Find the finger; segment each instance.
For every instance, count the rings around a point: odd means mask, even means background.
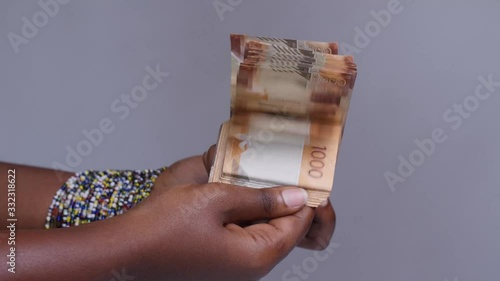
[[[208,174],[203,163],[202,156],[194,156],[179,161],[175,163],[168,167],[166,171],[160,176],[160,180],[163,180],[166,186],[171,186],[183,184],[200,184],[208,182]]]
[[[336,222],[336,218],[334,210],[332,205],[329,203],[324,207],[318,207],[315,212],[315,217],[311,226],[304,240],[299,243],[300,247],[308,249],[319,250],[325,249],[329,244],[332,236],[335,229]]]
[[[314,218],[314,209],[307,207],[303,207],[301,211],[286,217],[279,218],[270,220],[268,224],[274,226],[278,232],[282,233],[287,240],[287,241],[291,243],[289,246],[294,247],[306,236],[309,229],[313,222]]]
[[[254,189],[246,187],[219,184],[218,186],[224,190],[224,196],[219,196],[221,216],[224,223],[237,223],[277,218],[295,213],[303,207],[307,201],[308,195],[304,189],[295,187],[277,187],[261,189]]]
[[[203,162],[207,173],[210,173],[211,168],[214,162],[216,153],[216,145],[212,145],[203,155]]]
[[[265,224],[256,224],[242,229],[251,239],[255,243],[247,243],[254,249],[252,250],[257,252],[259,258],[268,264],[276,264],[289,254],[305,236],[312,222],[314,215],[314,210],[308,207],[303,207],[301,210],[291,215],[274,219]]]
[[[335,213],[333,207],[329,201],[324,207],[320,207],[316,208],[315,213],[315,217],[312,224],[311,229],[306,236],[306,238],[316,240],[314,239],[321,238],[324,240],[328,240],[330,239],[335,227],[336,219]]]

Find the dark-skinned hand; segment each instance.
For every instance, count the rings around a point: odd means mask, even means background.
[[[161,187],[154,188],[169,188],[180,185],[193,184],[200,184],[207,183],[210,169],[214,161],[216,148],[214,144],[201,156],[196,156],[184,159],[177,162],[172,165],[158,177],[158,182],[162,182]],[[300,242],[298,246],[306,249],[317,250],[322,250],[328,247],[334,231],[336,222],[336,218],[333,206],[329,200],[319,207],[314,210],[314,220],[306,236]]]

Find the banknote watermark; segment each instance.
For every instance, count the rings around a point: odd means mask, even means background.
[[[225,20],[224,15],[228,12],[233,12],[235,8],[242,4],[243,0],[214,0],[212,3],[214,8],[221,22]]]
[[[321,251],[316,251],[310,256],[304,258],[300,264],[294,264],[289,270],[285,271],[282,275],[282,281],[295,281],[308,280],[318,269],[320,265],[331,257],[335,249],[340,247],[340,244],[334,243],[329,244],[321,239],[318,239],[318,243],[322,246],[328,246],[325,250]]]
[[[49,24],[51,18],[54,18],[60,12],[64,5],[68,4],[71,0],[39,0],[38,3],[40,9],[37,11],[30,17],[23,16],[21,19],[22,25],[19,33],[12,32],[12,31],[7,34],[7,37],[10,43],[13,50],[16,54],[20,52],[20,46],[24,44],[28,44],[39,32],[39,30],[43,28]]]
[[[493,74],[478,77],[478,83],[475,88],[474,93],[468,95],[460,103],[455,103],[442,113],[442,120],[449,126],[447,130],[441,127],[434,128],[427,138],[414,140],[415,149],[406,154],[406,157],[400,154],[398,157],[398,167],[392,171],[387,170],[383,173],[388,186],[392,192],[396,192],[396,185],[404,182],[415,173],[416,169],[424,164],[437,150],[439,146],[447,142],[449,136],[446,132],[452,132],[461,128],[466,120],[472,117],[472,114],[478,110],[487,100],[491,98],[496,91],[500,89],[500,81],[493,81]]]
[[[354,35],[352,43],[342,42],[339,45],[340,50],[346,55],[360,54],[362,50],[369,46],[373,39],[381,33],[383,29],[389,26],[392,21],[394,16],[400,14],[404,8],[400,0],[389,0],[385,8],[379,11],[371,10],[370,13],[372,20],[368,21],[364,26],[354,26]]]
[[[147,99],[150,93],[159,87],[159,86],[170,73],[164,72],[160,69],[160,65],[156,64],[155,68],[149,65],[145,67],[146,75],[142,78],[141,83],[133,87],[128,94],[121,94],[120,98],[117,98],[110,103],[110,110],[115,115],[108,117],[104,117],[98,122],[97,127],[89,130],[85,129],[81,131],[82,137],[77,143],[72,146],[68,144],[65,148],[66,152],[65,161],[53,161],[51,165],[56,172],[57,176],[61,180],[62,171],[69,171],[78,167],[82,162],[84,158],[89,156],[93,151],[97,147],[104,141],[105,137],[114,131],[118,122],[124,120],[130,116],[131,111],[139,106],[140,103]]]

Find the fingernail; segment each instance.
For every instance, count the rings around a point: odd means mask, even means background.
[[[300,188],[295,188],[293,189],[288,189],[283,191],[282,193],[282,197],[286,205],[291,208],[296,208],[301,207],[306,203],[308,199],[308,195],[306,191],[304,189]]]
[[[324,200],[320,205],[320,207],[326,207],[328,204],[328,199]]]

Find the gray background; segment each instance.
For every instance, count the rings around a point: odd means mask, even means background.
[[[442,116],[445,111],[474,93],[480,75],[500,81],[499,1],[490,0],[460,1],[401,1],[403,9],[359,54],[355,54],[359,73],[338,164],[332,198],[338,217],[337,229],[333,241],[341,246],[310,275],[307,280],[378,281],[489,281],[500,280],[500,175],[499,124],[500,88],[454,131]],[[325,1],[242,1],[220,19],[211,1],[149,1],[127,0],[103,1],[74,1],[61,7],[59,12],[16,54],[7,38],[9,31],[21,35],[22,17],[31,18],[40,8],[36,1],[10,1],[0,1],[0,160],[49,167],[56,161],[65,164],[66,146],[74,147],[83,140],[82,129],[95,129],[102,118],[109,117],[117,127],[74,169],[127,168],[158,167],[190,155],[201,153],[215,142],[220,123],[228,118],[230,65],[228,34],[232,32],[316,40],[334,40],[354,45],[355,26],[363,28],[372,20],[371,10],[378,11],[387,7],[388,0]],[[416,147],[414,140],[428,138],[434,128],[443,128],[449,138],[403,183],[397,184],[395,192],[391,191],[384,177],[386,171],[397,172],[399,154],[406,158]],[[169,77],[122,121],[110,108],[111,102],[141,83],[147,65],[157,65],[169,73]],[[283,273],[314,255],[310,251],[296,250],[264,280],[283,280]]]

